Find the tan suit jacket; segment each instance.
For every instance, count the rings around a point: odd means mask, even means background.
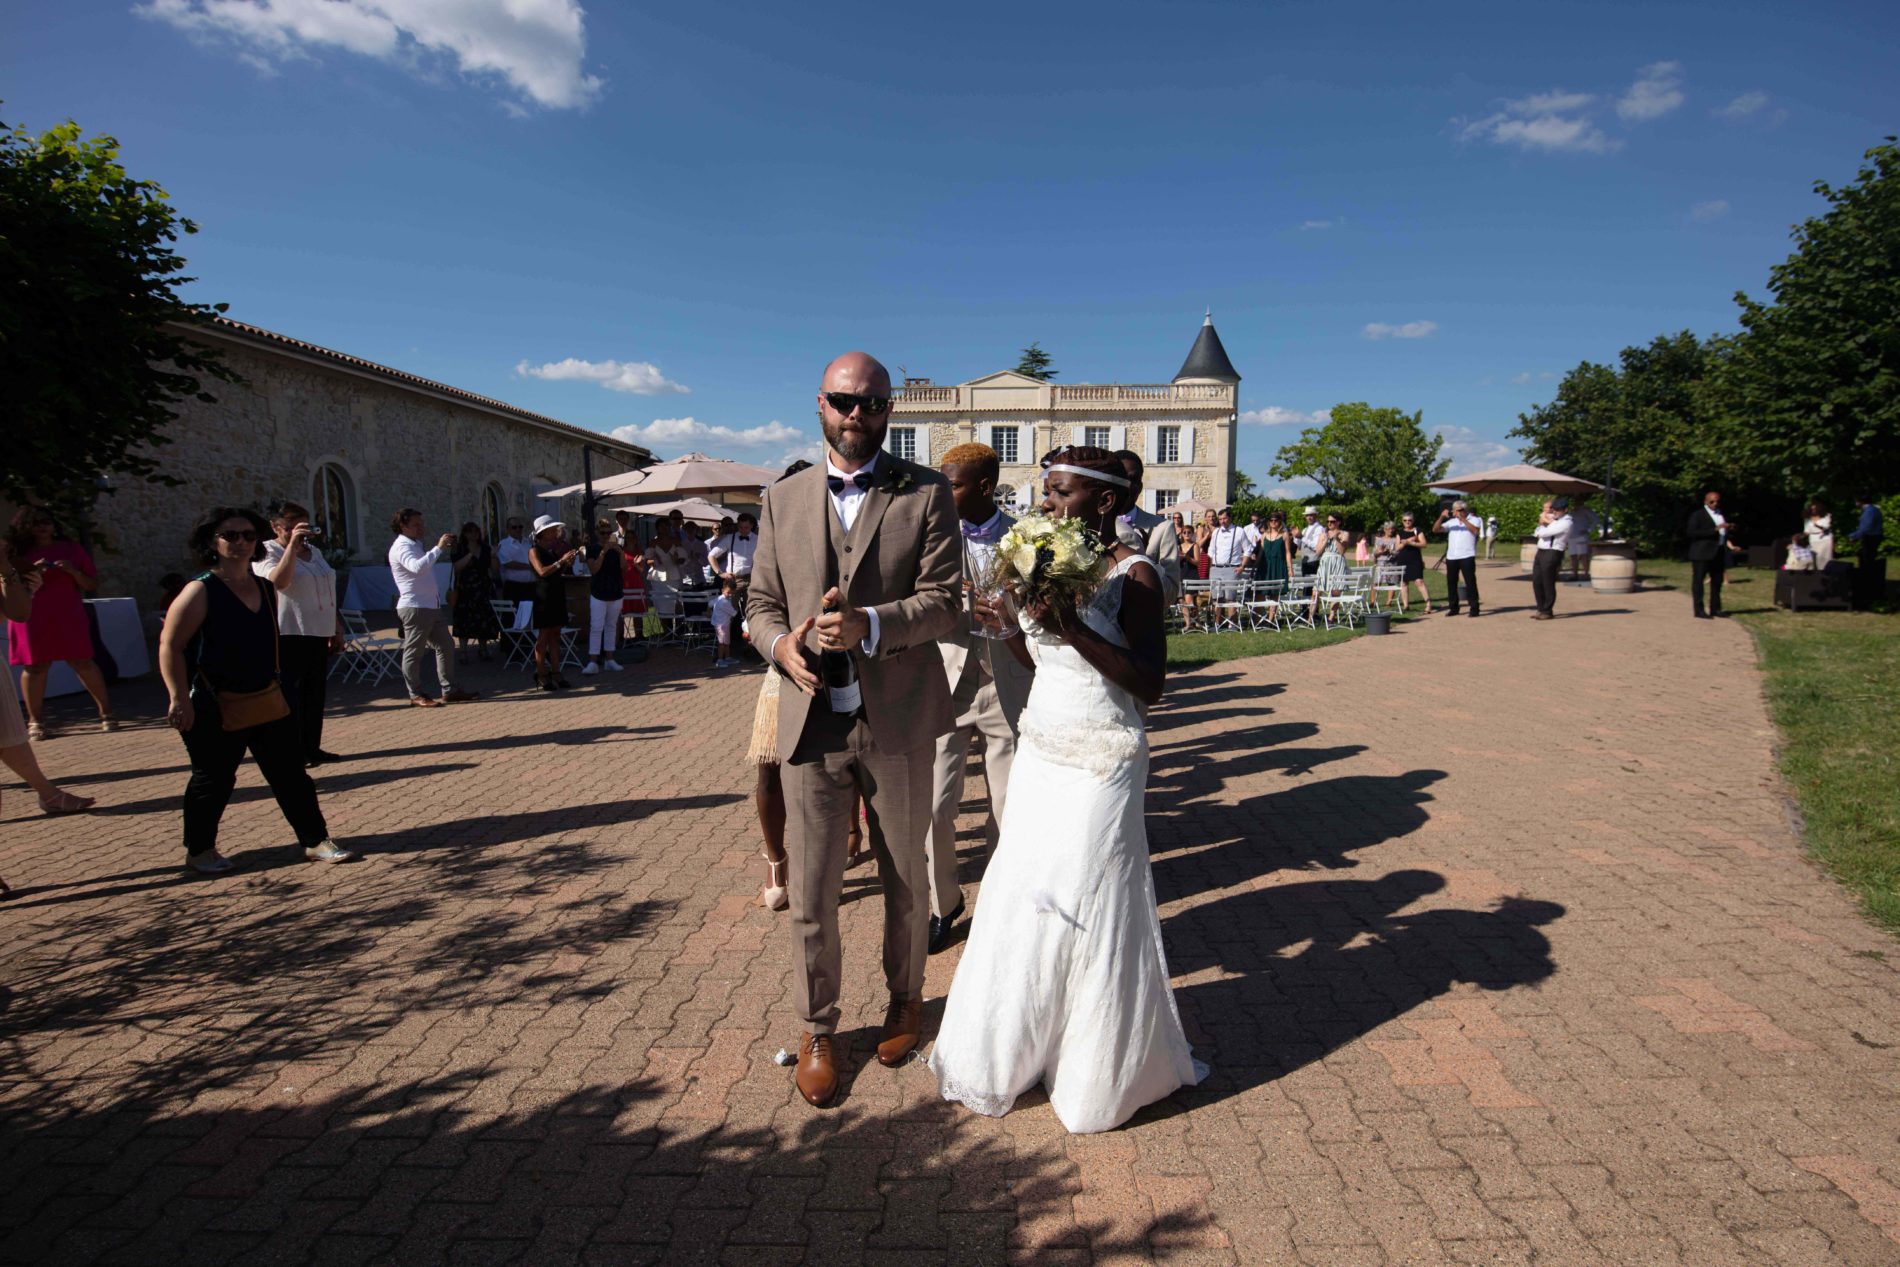
[[[961,610],[951,630],[940,637],[939,645],[949,684],[953,691],[962,682],[968,659],[973,653],[979,657],[981,665],[995,683],[999,702],[1012,730],[1016,727],[1034,679],[1033,672],[1020,663],[1004,641],[977,637],[970,632],[968,618]],[[1003,511],[1000,530],[1005,532],[1017,521]],[[968,702],[957,700],[959,706]]]
[[[754,644],[767,653],[778,637],[821,611],[823,595],[835,579],[849,606],[875,610],[880,623],[875,657],[852,648],[860,679],[865,722],[879,750],[902,754],[930,744],[954,726],[954,713],[935,641],[957,625],[961,592],[961,542],[949,484],[937,473],[884,452],[878,457],[874,480],[839,554],[831,544],[836,517],[822,462],[772,486],[761,507],[759,541],[747,607]],[[794,753],[815,700],[794,688],[780,695],[779,752]]]

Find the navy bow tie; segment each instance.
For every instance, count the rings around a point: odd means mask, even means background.
[[[834,495],[842,492],[847,482],[852,483],[860,490],[868,490],[872,483],[872,476],[869,472],[861,471],[849,477],[827,476],[827,484],[830,491]]]

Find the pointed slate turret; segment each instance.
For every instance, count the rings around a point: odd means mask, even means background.
[[[1208,380],[1237,384],[1242,378],[1234,368],[1212,323],[1209,309],[1195,342],[1185,362],[1173,381]]]

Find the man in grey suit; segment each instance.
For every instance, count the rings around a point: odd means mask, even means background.
[[[827,461],[777,482],[763,503],[748,609],[753,639],[794,688],[780,693],[779,748],[788,815],[787,850],[795,1001],[806,1028],[795,1072],[796,1086],[808,1103],[821,1108],[834,1098],[839,1080],[832,1040],[840,1019],[841,952],[837,919],[849,829],[859,794],[864,797],[884,898],[883,958],[889,998],[876,1052],[881,1064],[898,1065],[915,1047],[921,1034],[928,909],[926,850],[934,741],[954,725],[952,705],[936,643],[959,619],[960,553],[955,507],[942,476],[883,451],[892,406],[886,368],[864,353],[848,353],[827,366],[818,397]],[[856,680],[829,684],[820,673],[822,653],[842,653]]]
[[[1162,582],[1165,600],[1170,607],[1179,600],[1182,589],[1182,572],[1179,540],[1171,521],[1166,517],[1143,509],[1138,502],[1143,489],[1144,461],[1138,454],[1128,450],[1119,450],[1114,455],[1121,463],[1131,483],[1131,497],[1135,500],[1130,510],[1117,520],[1117,534],[1122,542],[1146,555],[1155,566]]]
[[[927,950],[933,955],[945,948],[965,906],[958,878],[956,827],[972,737],[981,735],[984,746],[984,768],[992,821],[1000,827],[1021,716],[1034,678],[1002,641],[971,633],[973,621],[967,616],[938,641],[956,714],[955,728],[938,739],[935,758],[933,816],[927,848],[930,872],[931,904]],[[998,454],[985,444],[961,444],[944,454],[940,472],[948,480],[958,514],[966,566],[972,568],[985,561],[1015,520],[998,507],[994,494],[1000,472]]]

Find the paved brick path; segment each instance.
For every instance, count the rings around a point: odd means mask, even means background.
[[[783,918],[760,909],[743,745],[757,681],[671,660],[579,692],[422,713],[346,689],[331,746],[361,756],[319,780],[333,828],[374,855],[354,868],[291,862],[282,822],[248,770],[224,834],[244,873],[218,883],[182,879],[175,823],[183,753],[157,724],[48,742],[42,760],[107,806],[87,819],[40,820],[13,789],[0,822],[0,868],[20,893],[0,909],[0,1259],[10,1262],[986,1262],[1864,1264],[1900,1263],[1900,955],[1800,853],[1770,761],[1770,735],[1744,630],[1688,620],[1681,595],[1561,596],[1569,620],[1532,625],[1524,582],[1487,569],[1493,616],[1183,675],[1156,720],[1148,821],[1182,1013],[1214,1077],[1106,1136],[1067,1138],[1039,1096],[999,1122],[943,1105],[927,1069],[876,1067],[868,1028],[850,1035],[854,1073],[836,1112],[809,1111],[771,1055],[794,1040]],[[879,1020],[875,882],[854,872],[847,888],[847,1018]],[[956,952],[932,961],[933,1027]],[[968,816],[966,875],[979,870],[980,830]],[[150,690],[124,704],[156,718]]]

